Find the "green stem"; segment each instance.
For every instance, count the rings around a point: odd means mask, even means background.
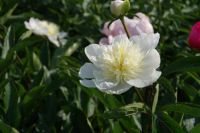
[[[120,17],[120,19],[121,21],[123,26],[128,38],[130,38],[130,34],[127,27],[125,23],[124,16]]]
[[[142,133],[152,133],[152,128],[153,128],[152,126],[153,116],[149,116],[148,114],[144,113],[142,115]],[[144,99],[145,97],[144,101],[147,106],[152,110],[153,98],[155,91],[154,93],[153,84],[152,86],[146,87],[145,90],[145,95]]]
[[[137,94],[141,101],[142,102],[144,102],[144,98],[142,96],[140,92],[137,88],[134,88]]]

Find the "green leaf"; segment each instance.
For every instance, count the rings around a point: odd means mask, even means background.
[[[117,122],[114,122],[113,127],[113,133],[122,133],[123,131],[120,125],[119,121],[115,121]]]
[[[1,58],[4,59],[5,59],[10,48],[10,43],[9,39],[10,37],[11,27],[9,27],[7,31],[6,36],[4,40],[4,45],[3,45]]]
[[[81,110],[77,108],[73,108],[71,113],[70,118],[73,124],[73,130],[72,132],[82,133],[84,132],[88,133],[92,133],[94,132],[91,126],[90,125],[89,121],[85,115]]]
[[[7,86],[8,80],[9,79],[4,79],[4,76],[2,80],[1,79],[0,77],[0,81],[1,80],[0,84],[0,94],[4,91],[6,84]]]
[[[200,124],[198,124],[188,133],[199,133],[200,129]]]
[[[30,37],[32,35],[32,31],[27,31],[25,32],[20,36],[19,40],[23,40]]]
[[[2,24],[3,25],[11,16],[16,8],[17,8],[17,4],[15,4],[4,16],[0,17],[0,24]]]
[[[6,118],[8,122],[9,125],[14,126],[18,126],[20,118],[21,118],[21,116],[19,112],[18,99],[18,94],[17,89],[13,82],[10,83],[10,82],[6,85],[5,89],[4,100],[5,106]]]
[[[187,96],[188,94],[188,98],[189,97],[191,101],[193,101],[195,97],[200,95],[198,91],[194,86],[186,84],[181,84],[181,88],[186,94]]]
[[[46,43],[42,45],[41,53],[40,57],[41,63],[47,67],[47,68],[50,67],[51,61],[50,62],[51,53],[50,49],[49,42],[46,42]]]
[[[158,80],[159,84],[161,84],[164,88],[164,89],[168,90],[168,92],[173,96],[171,97],[175,97],[175,93],[174,88],[169,80],[163,77],[162,77]]]
[[[105,94],[106,95],[101,94],[103,93],[97,90],[98,89],[93,89],[89,90],[89,89],[84,87],[82,88],[88,95],[92,95],[91,94],[99,99],[104,106],[109,109],[114,109],[122,106],[122,103],[115,97],[111,95]]]
[[[188,72],[187,74],[196,81],[196,84],[197,82],[200,86],[200,76],[199,78],[198,74]]]
[[[33,52],[32,55],[32,64],[35,69],[36,70],[40,70],[42,66],[42,65],[38,56]]]
[[[65,56],[71,56],[80,46],[80,44],[78,43],[74,43],[73,45],[69,47],[65,53]]]
[[[152,108],[152,112],[154,115],[158,101],[159,91],[159,86],[156,86],[156,91],[153,102]]]
[[[0,119],[0,131],[3,133],[19,133],[19,131],[18,131],[14,128],[8,125],[2,121]]]
[[[119,120],[121,124],[121,126],[124,128],[122,129],[126,129],[127,132],[132,133],[140,133],[141,129],[141,126],[139,122],[138,121],[137,116],[135,116],[131,117],[130,118],[128,117],[124,118],[126,117],[119,119]]]
[[[167,111],[172,112],[170,111],[181,113],[186,114],[197,117],[200,117],[200,107],[199,105],[191,104],[177,103],[179,104],[172,104],[164,106],[160,109],[163,111]]]
[[[43,98],[44,94],[44,92],[45,86],[38,86],[36,87],[31,89],[25,96],[22,102],[23,112],[24,114],[28,115],[33,112],[35,108],[40,104],[40,100]]]
[[[0,12],[1,12],[3,4],[3,1],[0,1]]]
[[[186,133],[184,131],[175,120],[170,117],[166,112],[163,112],[162,114],[162,118],[161,118],[164,123],[165,123],[169,130],[173,133]]]
[[[192,57],[182,58],[177,60],[170,64],[163,70],[163,74],[167,75],[178,72],[200,72],[200,57],[196,56],[198,57]]]

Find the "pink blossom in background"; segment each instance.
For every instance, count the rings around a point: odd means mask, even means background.
[[[198,22],[193,26],[189,36],[189,41],[188,39],[190,47],[200,50],[200,21]]]
[[[143,33],[150,34],[150,33],[154,33],[153,27],[148,17],[142,13],[138,13],[137,12],[136,17],[132,18],[134,19],[130,19],[126,17],[125,18],[125,23],[127,27],[130,34],[130,36],[139,35]],[[110,44],[115,36],[122,34],[126,34],[123,26],[120,20],[119,19],[112,22],[112,23],[108,28],[108,26],[110,22],[106,22],[104,25],[102,32],[106,37],[101,38],[100,43],[101,44]]]

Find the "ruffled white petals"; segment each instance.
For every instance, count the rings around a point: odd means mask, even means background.
[[[94,78],[93,72],[96,70],[95,66],[91,63],[85,63],[80,69],[79,73],[79,77],[80,77],[84,79],[87,78],[85,79],[90,79]]]
[[[141,76],[135,79],[129,80],[128,79],[127,83],[138,88],[142,88],[153,84],[154,82],[158,80],[161,75],[161,72],[159,71],[154,70],[153,72],[152,70],[152,73],[148,75],[148,74],[139,75]]]
[[[66,42],[66,38],[65,40],[66,34],[65,32],[61,32],[59,31],[59,27],[55,24],[47,21],[41,20],[34,18],[30,18],[29,22],[24,22],[26,28],[32,32],[37,35],[46,36],[50,41],[51,42],[57,46],[57,47],[61,47],[60,46],[65,44]]]
[[[151,49],[155,49],[158,44],[160,38],[160,34],[158,33],[154,34],[143,34],[139,36],[132,36],[130,40],[136,45],[143,51],[147,51]]]

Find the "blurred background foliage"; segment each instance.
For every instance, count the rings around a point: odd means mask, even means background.
[[[84,47],[92,43],[97,43],[102,36],[101,31],[104,23],[113,19],[110,13],[109,7],[110,1],[104,0],[0,0],[0,106],[0,132],[5,133],[64,133],[68,132],[77,133],[90,133],[94,132],[101,133],[120,133],[124,132],[131,133],[137,133],[141,132],[141,124],[140,114],[147,111],[145,105],[133,102],[141,102],[133,89],[121,95],[108,95],[101,92],[96,89],[89,89],[84,87],[79,84],[78,71],[81,65],[85,63],[87,59],[84,53]],[[161,55],[162,62],[161,67],[162,75],[158,82],[154,86],[160,89],[158,104],[155,111],[152,115],[154,121],[152,126],[153,132],[174,133],[183,133],[187,132],[183,122],[186,118],[195,118],[195,128],[189,132],[196,133],[200,132],[200,125],[198,124],[200,115],[200,94],[199,90],[200,86],[200,62],[199,51],[194,50],[189,48],[187,41],[188,35],[192,25],[200,19],[200,0],[132,0],[129,17],[133,17],[136,12],[143,12],[149,16],[156,31],[160,33],[161,37],[158,49]],[[59,25],[62,30],[68,33],[67,39],[67,43],[64,48],[56,48],[45,38],[33,35],[30,36],[26,31],[24,24],[30,17],[34,17],[45,20],[51,21]]]

